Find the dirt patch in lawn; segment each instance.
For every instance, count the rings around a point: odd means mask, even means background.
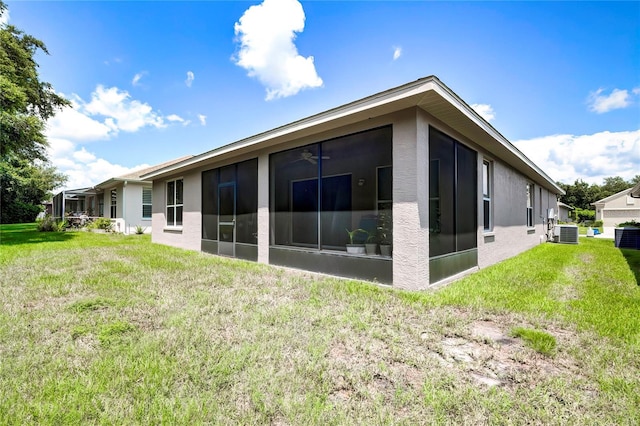
[[[577,376],[579,372],[576,361],[561,348],[553,357],[545,356],[524,345],[522,340],[510,336],[509,331],[515,326],[539,328],[523,322],[521,318],[505,315],[481,315],[477,312],[447,308],[433,310],[428,321],[422,320],[422,331],[410,322],[419,322],[418,318],[405,318],[409,323],[405,333],[396,333],[390,341],[385,338],[373,338],[345,341],[338,339],[333,341],[327,353],[328,369],[333,385],[331,396],[334,401],[345,400],[366,394],[370,396],[381,396],[386,400],[392,400],[394,392],[400,389],[420,392],[426,380],[433,377],[454,376],[463,383],[471,383],[482,389],[499,387],[508,391],[515,391],[521,387],[532,389],[539,383],[556,376]],[[574,332],[565,330],[555,325],[548,325],[543,328],[557,339],[559,348],[565,347],[576,337]],[[449,327],[444,334],[440,322],[452,316],[458,316],[458,322],[453,333]]]

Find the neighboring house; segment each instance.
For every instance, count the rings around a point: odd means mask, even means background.
[[[92,187],[85,188],[69,189],[60,192],[53,197],[51,214],[57,218],[61,218],[67,215],[85,212],[90,216],[103,216],[93,209],[98,192]]]
[[[152,182],[139,178],[143,175],[191,157],[187,156],[154,166],[132,172],[128,174],[111,178],[90,188],[74,189],[63,191],[54,197],[54,217],[61,217],[68,214],[75,215],[83,212],[90,217],[104,217],[112,219],[115,231],[127,234],[135,232],[137,226],[143,227],[147,233],[151,233],[152,191]]]
[[[640,223],[640,199],[635,197],[636,195],[640,196],[640,183],[632,188],[626,189],[610,196],[592,203],[595,207],[596,211],[596,220],[602,220],[605,233],[613,234],[613,230],[618,224],[634,220]]]
[[[575,208],[571,206],[561,202],[558,202],[558,220],[562,222],[571,222],[572,220],[571,216],[570,214],[572,210],[575,210]]]
[[[533,247],[546,237],[546,219],[550,207],[557,211],[557,197],[565,192],[438,78],[430,76],[221,147],[140,177],[153,183],[152,241],[166,245],[337,275],[377,281],[408,289],[423,289],[493,264]],[[359,228],[369,231],[375,239],[393,244],[392,256],[347,253],[348,231]]]
[[[638,182],[635,186],[630,189],[630,196],[634,198],[640,198],[640,182]]]

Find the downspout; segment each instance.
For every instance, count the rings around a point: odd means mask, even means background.
[[[61,220],[64,220],[65,218],[65,203],[66,195],[65,191],[62,191],[62,207],[61,216]]]

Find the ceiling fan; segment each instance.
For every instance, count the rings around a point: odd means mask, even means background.
[[[320,158],[316,155],[315,155],[305,148],[300,154],[300,158],[297,159],[293,161],[295,162],[300,161],[307,161],[312,164],[317,164],[317,159]],[[331,158],[328,156],[322,156],[322,160],[327,160]]]

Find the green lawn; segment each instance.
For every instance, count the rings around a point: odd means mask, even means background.
[[[640,251],[620,251],[608,240],[580,238],[580,245],[545,244],[434,292],[410,293],[371,284],[324,277],[151,244],[149,236],[97,234],[83,232],[37,233],[34,225],[2,225],[0,235],[0,424],[328,424],[640,424]]]

